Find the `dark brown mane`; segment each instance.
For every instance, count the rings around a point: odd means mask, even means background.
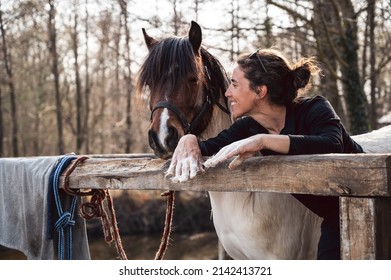
[[[193,77],[198,80],[203,79],[203,70],[199,60],[197,60],[192,47],[188,39],[176,37],[169,37],[155,44],[140,69],[136,88],[138,93],[142,93],[145,87],[149,87],[150,92],[159,92],[162,86],[167,84],[168,80],[171,84],[172,90],[174,93],[178,86],[179,85],[187,82],[187,73],[198,73],[199,77]]]

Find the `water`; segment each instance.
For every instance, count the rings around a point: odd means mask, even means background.
[[[170,244],[167,249],[164,259],[168,260],[172,259],[181,260],[200,260],[217,259],[218,255],[218,241],[215,233],[209,232],[191,235],[181,234],[172,234]],[[159,247],[161,239],[161,235],[154,235],[152,236],[126,236],[121,238],[123,246],[128,258],[133,260],[154,259],[156,252]],[[118,255],[114,244],[107,244],[103,239],[90,240],[90,251],[92,259],[101,260],[118,259]]]
[[[207,232],[189,235],[187,234],[176,234],[175,232],[171,234],[171,242],[167,249],[164,259],[167,260],[209,260],[218,258],[218,240],[215,232]],[[160,245],[161,235],[149,235],[141,235],[121,236],[123,246],[129,260],[144,260],[153,259]],[[104,241],[103,237],[89,238],[91,260],[110,260],[119,259],[114,243],[109,244]],[[0,248],[0,259],[14,260],[27,259],[24,255],[17,251],[3,248]]]

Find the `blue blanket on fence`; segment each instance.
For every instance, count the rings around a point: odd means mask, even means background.
[[[6,247],[18,250],[25,254],[28,259],[57,259],[57,246],[56,241],[52,239],[48,239],[48,225],[50,226],[48,213],[53,213],[49,209],[48,193],[49,187],[49,178],[58,161],[63,157],[59,156],[51,157],[13,158],[0,158],[0,244]],[[90,259],[86,227],[85,220],[78,215],[76,209],[75,220],[75,224],[73,227],[73,259]]]

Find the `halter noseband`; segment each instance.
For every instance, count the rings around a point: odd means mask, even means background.
[[[184,133],[187,134],[191,133],[199,124],[203,115],[209,110],[211,109],[212,105],[216,105],[224,112],[230,115],[229,110],[219,103],[217,99],[213,97],[210,89],[206,89],[206,101],[203,105],[201,109],[198,113],[189,124],[184,114],[174,105],[166,101],[161,101],[157,103],[151,112],[151,121],[154,111],[160,108],[164,108],[168,109],[176,114],[180,121],[184,130]],[[211,77],[208,68],[204,65],[208,80],[211,81]]]
[[[192,131],[199,123],[203,114],[209,110],[212,104],[208,97],[207,98],[207,99],[203,106],[196,116],[193,119],[190,123],[187,120],[183,113],[174,105],[166,101],[161,101],[156,104],[151,113],[151,119],[154,112],[156,110],[160,108],[166,108],[174,112],[179,119],[181,123],[184,130],[184,133],[187,134],[192,133]]]

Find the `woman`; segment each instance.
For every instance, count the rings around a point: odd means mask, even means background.
[[[243,54],[238,58],[236,67],[233,72],[230,85],[225,94],[230,102],[232,115],[235,121],[229,129],[222,131],[217,137],[202,141],[198,141],[194,135],[186,135],[181,138],[175,151],[167,175],[173,176],[173,180],[182,181],[193,177],[200,171],[204,171],[203,167],[207,168],[234,157],[236,158],[230,163],[229,168],[235,168],[246,159],[260,152],[263,156],[282,154],[291,155],[333,153],[363,153],[362,149],[348,134],[331,105],[326,99],[320,96],[312,97],[299,97],[299,90],[304,92],[310,88],[310,80],[320,73],[315,58],[304,58],[295,64],[290,63],[281,52],[274,49],[259,49],[251,54]],[[340,259],[339,204],[339,197],[334,197],[294,194],[296,198],[312,211],[324,219],[321,228],[321,235],[318,247],[318,259]],[[203,164],[202,156],[211,156],[214,155]]]

